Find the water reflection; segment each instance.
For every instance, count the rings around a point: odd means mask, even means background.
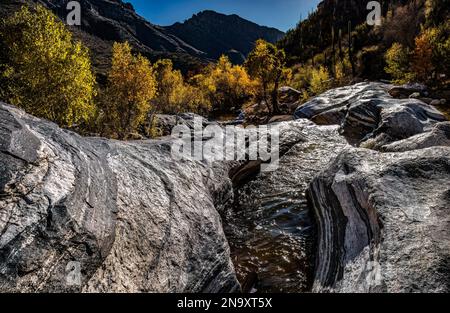
[[[304,127],[306,140],[297,144],[285,155],[280,159],[280,167],[277,171],[268,173],[260,173],[254,180],[240,187],[236,193],[236,201],[233,209],[229,211],[225,217],[225,231],[230,244],[232,257],[238,277],[242,285],[248,285],[249,280],[254,292],[304,292],[309,291],[312,284],[314,261],[315,227],[309,209],[305,194],[308,186],[313,178],[347,143],[338,135],[335,127],[319,128],[315,127]]]

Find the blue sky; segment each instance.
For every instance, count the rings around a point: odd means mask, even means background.
[[[301,15],[304,19],[310,10],[315,9],[320,0],[125,0],[132,3],[139,14],[147,19],[152,23],[164,26],[173,24],[178,21],[182,22],[196,13],[203,10],[212,10],[226,14],[236,14],[261,25],[275,27],[283,31],[285,31],[295,26]]]

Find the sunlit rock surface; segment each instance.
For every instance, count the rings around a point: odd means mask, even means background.
[[[241,162],[219,162],[175,161],[171,156],[171,139],[122,142],[98,138],[85,138],[0,103],[0,291],[129,292],[232,292],[241,289],[234,269],[248,290],[267,291],[364,292],[449,292],[449,216],[450,198],[449,123],[435,108],[415,99],[394,99],[387,92],[389,86],[377,83],[363,83],[328,91],[298,109],[296,115],[304,119],[271,124],[280,130],[280,162],[275,171],[260,173],[263,161]],[[82,281],[74,284],[73,272],[79,264]],[[184,124],[192,131],[192,118],[187,116]],[[170,116],[167,122],[169,129],[173,123]]]
[[[312,200],[318,227],[317,264],[313,291],[318,292],[328,291],[335,292],[448,292],[450,284],[450,183],[450,147],[434,147],[425,149],[398,153],[381,153],[365,149],[350,148],[341,153],[328,168],[315,178],[310,187],[309,194]]]
[[[401,140],[382,146],[381,149],[382,151],[391,152],[398,152],[425,148],[435,146],[450,146],[450,122],[443,122],[435,124],[428,132],[421,133],[403,140]]]
[[[172,161],[169,143],[160,141],[121,142],[95,138],[85,138],[59,128],[54,124],[28,115],[17,109],[1,104],[0,113],[0,291],[38,291],[143,292],[228,292],[239,290],[217,207],[232,199],[231,183],[224,168],[217,168],[193,161]],[[73,260],[81,266],[81,285],[73,285]]]
[[[435,108],[417,99],[396,99],[389,95],[388,91],[392,86],[379,83],[361,83],[334,89],[326,92],[314,98],[310,101],[298,107],[294,115],[297,118],[307,118],[318,124],[333,124],[340,125],[340,133],[353,145],[377,149],[392,142],[404,139],[431,130],[434,124],[445,121],[446,117]]]

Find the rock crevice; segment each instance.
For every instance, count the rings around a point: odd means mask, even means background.
[[[310,184],[309,192],[318,225],[319,244],[318,244],[315,281],[313,291],[354,292],[448,292],[449,280],[450,235],[449,226],[450,220],[448,212],[450,201],[448,184],[450,173],[449,147],[434,147],[403,153],[381,153],[364,149],[349,148],[342,152],[337,159]]]

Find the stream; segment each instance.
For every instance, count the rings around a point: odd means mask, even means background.
[[[286,292],[295,293],[309,291],[312,285],[315,248],[315,227],[306,196],[306,191],[312,179],[346,144],[345,139],[338,135],[336,127],[312,125],[306,121],[291,124],[301,133],[302,140],[296,144],[285,154],[281,157],[279,169],[273,172],[258,174],[255,179],[237,188],[234,206],[225,217],[224,229],[230,245],[232,258],[238,278],[245,292],[268,293]]]

